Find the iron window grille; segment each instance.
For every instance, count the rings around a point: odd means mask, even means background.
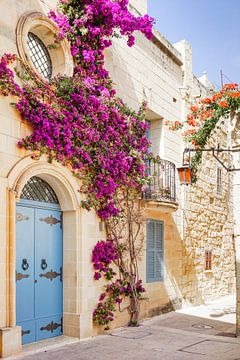
[[[206,271],[211,270],[212,270],[212,251],[205,251],[205,269]]]
[[[46,47],[40,38],[39,38],[34,34],[30,32],[29,32],[27,36],[27,41],[30,57],[33,64],[39,74],[43,76],[43,78],[49,81],[51,79],[52,73],[52,62],[48,51]]]
[[[221,168],[217,168],[217,194],[221,194],[222,192],[222,170]]]
[[[37,201],[55,204],[59,204],[59,202],[55,193],[49,184],[45,181],[38,177],[32,177],[25,185],[23,189],[20,197],[21,199]]]

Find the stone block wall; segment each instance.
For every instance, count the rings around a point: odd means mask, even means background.
[[[156,205],[154,209],[146,209],[146,217],[165,221],[165,282],[146,284],[149,300],[143,303],[141,316],[146,317],[180,306],[182,298],[195,303],[226,294],[233,289],[234,273],[232,236],[231,189],[231,178],[224,173],[224,190],[221,196],[215,196],[216,178],[216,163],[206,155],[198,182],[185,195],[177,180],[177,199],[180,209],[174,214]],[[91,252],[95,243],[104,238],[104,233],[99,230],[99,221],[95,213],[79,209],[79,199],[78,184],[74,185],[69,191],[76,200],[75,208],[67,205],[64,200],[68,187],[61,186],[60,178],[63,177],[62,183],[70,185],[73,180],[70,172],[57,164],[48,165],[45,158],[38,162],[28,159],[30,154],[17,148],[17,141],[32,131],[10,104],[16,99],[1,97],[0,110],[0,232],[1,236],[0,266],[1,270],[0,289],[0,327],[9,326],[10,322],[9,308],[10,304],[9,277],[9,234],[8,193],[13,187],[14,181],[9,180],[10,174],[18,172],[16,178],[32,167],[37,167],[40,175],[50,183],[58,195],[62,206],[65,231],[64,254],[65,263],[64,280],[64,334],[84,338],[100,331],[92,325],[92,312],[98,301],[99,295],[102,291],[103,282],[93,281],[93,271],[91,263]],[[180,166],[184,146],[180,134],[169,131],[163,124],[164,120],[180,120],[184,118],[187,102],[183,95],[183,87],[190,86],[192,97],[208,93],[192,74],[190,47],[184,42],[175,47],[156,31],[152,42],[147,40],[140,34],[136,34],[136,46],[131,49],[127,47],[125,39],[118,39],[106,53],[106,65],[115,84],[118,95],[137,111],[143,99],[148,101],[147,118],[152,124],[153,153]],[[56,6],[56,0],[38,0],[18,1],[10,0],[0,3],[0,52],[17,53],[15,32],[18,19],[26,11],[33,10],[47,13],[50,7]],[[213,253],[213,269],[211,273],[204,273],[204,251],[211,246]],[[146,281],[146,258],[144,253],[139,267],[142,280]],[[133,0],[132,3],[141,13],[146,11],[146,0]],[[127,323],[129,317],[125,314],[118,317],[114,326]],[[36,174],[32,169],[28,174]],[[186,227],[186,237],[182,230]]]
[[[147,6],[148,0],[130,0],[130,4],[141,14],[146,14],[147,12]]]
[[[203,303],[212,299],[232,293],[235,289],[235,267],[234,244],[234,225],[233,202],[233,174],[229,173],[213,158],[212,153],[203,153],[202,164],[199,169],[196,183],[187,189],[185,196],[184,225],[185,233],[183,245],[183,276],[185,280],[182,290],[183,298],[194,305]],[[206,147],[216,147],[216,143],[220,143],[222,148],[226,147],[226,130],[220,128],[212,137]],[[205,264],[206,258],[205,251],[212,251],[212,264],[211,269],[206,269]],[[222,179],[220,188],[218,188],[217,172],[219,168],[222,173]],[[227,164],[228,162],[228,155],[221,155],[221,160]]]

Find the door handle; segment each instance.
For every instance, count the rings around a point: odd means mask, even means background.
[[[48,265],[47,264],[46,259],[42,259],[41,262],[41,266],[42,270],[45,270],[46,269]]]
[[[29,266],[27,259],[22,259],[22,268],[24,271],[28,270]]]

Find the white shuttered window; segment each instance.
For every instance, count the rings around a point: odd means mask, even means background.
[[[147,222],[147,231],[146,251],[147,271],[146,278],[147,282],[152,282],[163,281],[164,275],[164,243],[163,245],[164,239],[164,224],[162,221],[152,220],[149,219]]]

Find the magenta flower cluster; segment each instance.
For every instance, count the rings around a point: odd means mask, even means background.
[[[115,273],[113,271],[109,266],[112,262],[116,261],[119,257],[118,252],[112,240],[107,240],[105,241],[100,241],[95,245],[93,250],[92,253],[92,261],[94,269],[96,270],[94,275],[94,279],[97,280],[101,278],[103,273],[108,280],[110,280]]]
[[[133,33],[137,30],[141,32],[150,40],[152,36],[152,27],[154,19],[146,15],[142,17],[140,16],[136,17],[128,10],[128,0],[86,0],[82,1],[72,0],[61,0],[60,3],[61,12],[57,13],[53,11],[50,12],[50,16],[57,24],[60,30],[59,35],[61,40],[65,36],[71,39],[71,47],[72,55],[80,60],[89,63],[91,70],[96,71],[99,65],[96,65],[96,60],[104,60],[103,50],[112,44],[111,38],[115,35],[119,35],[126,36],[128,45],[133,47],[135,39]],[[76,11],[81,16],[75,17]]]
[[[29,150],[47,153],[51,159],[55,159],[63,164],[70,164],[75,174],[80,174],[87,189],[87,200],[83,205],[88,209],[94,207],[97,211],[100,218],[105,219],[118,215],[119,211],[115,204],[114,197],[121,186],[136,187],[141,187],[141,181],[145,174],[145,168],[144,157],[148,150],[149,143],[146,136],[146,130],[147,126],[142,118],[132,112],[119,100],[113,97],[109,99],[102,98],[100,86],[96,84],[94,90],[89,89],[83,82],[81,77],[75,75],[74,79],[57,79],[62,97],[56,99],[50,103],[43,101],[44,95],[43,91],[34,91],[28,87],[25,87],[16,107],[22,115],[33,127],[32,134],[19,142],[19,146]],[[61,89],[62,82],[64,82],[65,88]]]
[[[0,60],[0,94],[18,96],[16,107],[26,122],[31,125],[32,133],[20,141],[18,145],[35,155],[47,154],[50,161],[55,160],[70,168],[76,176],[80,178],[82,186],[80,190],[85,193],[86,199],[81,205],[87,209],[94,208],[101,219],[106,220],[113,216],[118,216],[120,211],[117,204],[122,190],[131,188],[137,191],[141,191],[145,176],[145,159],[148,155],[149,143],[146,133],[148,127],[144,118],[144,105],[139,112],[134,112],[117,97],[107,70],[104,66],[104,50],[111,46],[113,37],[126,36],[129,47],[133,46],[135,39],[134,34],[136,30],[142,32],[149,40],[152,36],[153,19],[148,16],[135,16],[128,10],[128,0],[60,0],[59,12],[50,11],[49,17],[59,26],[59,33],[55,41],[60,41],[65,38],[69,40],[75,65],[73,77],[59,76],[48,83],[35,74],[29,73],[32,81],[20,88],[14,80],[14,73],[8,66],[16,59],[14,55],[5,54]],[[106,291],[106,295],[102,296],[94,315],[96,322],[105,324],[114,319],[115,304],[122,302],[122,296],[131,296],[132,286],[128,283],[116,281]],[[115,274],[110,265],[114,261],[118,261],[118,252],[111,241],[98,242],[94,250],[93,259],[96,280],[103,274],[110,281]],[[140,281],[134,286],[139,294],[145,291]]]
[[[73,77],[58,77],[49,84],[40,85],[39,77],[36,86],[30,85],[24,85],[22,89],[14,82],[13,72],[7,68],[8,63],[14,59],[11,55],[4,55],[1,60],[0,67],[1,93],[20,96],[16,107],[27,122],[31,124],[33,130],[32,134],[19,142],[19,146],[33,152],[46,153],[51,160],[55,159],[65,165],[71,167],[74,173],[82,179],[83,186],[81,190],[86,192],[86,201],[82,204],[86,209],[95,208],[100,218],[107,219],[111,216],[116,216],[120,213],[115,200],[120,187],[133,187],[141,190],[142,180],[145,176],[145,167],[144,158],[148,151],[149,143],[146,134],[147,125],[142,114],[130,110],[122,101],[117,98],[107,71],[104,67],[104,49],[111,45],[111,38],[117,33],[128,36],[128,41],[133,42],[133,33],[136,29],[142,32],[150,39],[152,32],[152,19],[147,16],[141,17],[136,17],[129,12],[126,0],[117,1],[103,0],[87,0],[81,1],[69,0],[61,2],[61,12],[55,13],[51,12],[50,16],[59,25],[59,35],[60,39],[67,37],[71,44],[75,62],[75,68]]]
[[[108,326],[109,323],[113,321],[115,317],[114,313],[116,310],[116,306],[121,304],[126,297],[133,297],[133,291],[136,291],[135,296],[141,298],[141,294],[146,291],[142,285],[142,281],[138,280],[135,285],[135,290],[133,290],[133,287],[127,280],[117,279],[116,281],[106,286],[106,291],[100,295],[98,304],[96,308],[93,313],[93,319],[96,324]]]
[[[4,96],[8,96],[10,94],[14,96],[14,95],[18,95],[22,92],[21,91],[20,87],[14,82],[14,75],[13,71],[8,66],[16,60],[16,56],[11,54],[5,54],[1,57],[0,62],[0,94]]]
[[[118,279],[114,282],[106,286],[106,293],[111,295],[116,303],[121,303],[123,299],[121,298],[124,297],[131,297],[133,294],[133,286],[131,286],[130,282],[125,280]],[[136,293],[136,295],[140,295],[140,294],[145,292],[146,291],[144,287],[142,285],[142,281],[138,280],[135,285]]]
[[[109,329],[108,324],[114,320],[114,311],[116,310],[114,304],[110,301],[106,301],[108,302],[99,302],[96,308],[93,313],[93,321],[99,325],[107,326],[105,328],[106,330]]]

